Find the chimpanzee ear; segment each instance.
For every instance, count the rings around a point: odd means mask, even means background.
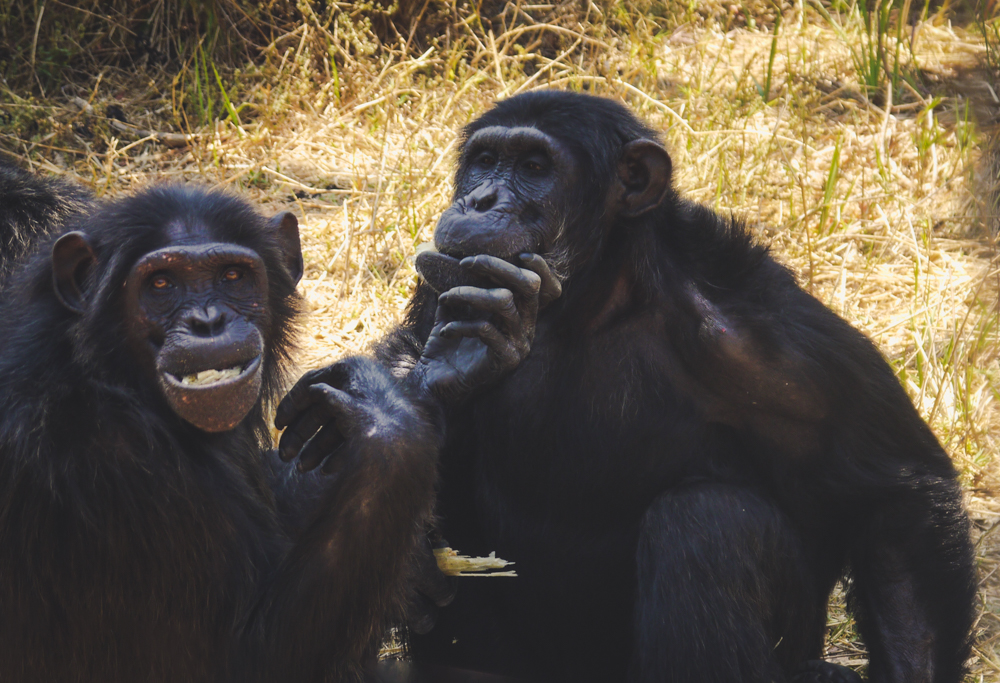
[[[672,165],[670,157],[664,148],[657,143],[646,139],[639,139],[626,144],[618,164],[618,177],[623,187],[622,200],[624,207],[620,214],[629,217],[637,217],[658,206],[666,195],[670,187]]]
[[[74,231],[65,234],[59,238],[53,246],[51,258],[54,289],[59,301],[69,310],[79,314],[84,313],[87,304],[83,284],[88,267],[95,262],[96,258],[89,240],[83,232]]]
[[[279,239],[284,257],[284,264],[296,285],[299,282],[304,272],[304,267],[297,218],[290,212],[280,212],[270,219],[270,227]]]

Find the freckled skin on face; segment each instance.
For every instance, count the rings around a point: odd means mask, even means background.
[[[491,281],[460,266],[462,257],[486,254],[513,262],[519,254],[544,252],[551,247],[562,225],[562,218],[567,212],[566,200],[574,194],[570,191],[576,182],[576,162],[564,144],[543,132],[531,127],[506,128],[490,127],[478,131],[468,140],[462,154],[453,204],[441,216],[434,234],[436,251],[422,252],[416,259],[417,270],[436,291],[443,292],[460,285],[489,287]]]
[[[126,283],[130,343],[139,357],[146,359],[146,368],[159,384],[172,408],[184,419],[207,432],[227,431],[239,423],[258,399],[261,387],[261,357],[264,345],[261,331],[267,324],[264,305],[268,289],[267,273],[259,256],[252,250],[238,245],[204,242],[185,245],[175,245],[146,254],[134,265]],[[227,371],[206,384],[197,384],[198,374],[213,371]]]

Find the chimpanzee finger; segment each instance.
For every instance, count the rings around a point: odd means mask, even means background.
[[[461,265],[476,274],[486,276],[495,281],[500,287],[511,290],[519,299],[533,299],[538,292],[541,284],[541,278],[531,270],[523,269],[496,257],[484,255],[462,258]]]
[[[482,341],[485,345],[503,365],[516,364],[518,360],[517,353],[514,349],[510,340],[502,334],[494,325],[487,321],[466,321],[448,323],[440,332],[441,336],[448,338],[464,337],[471,338],[476,338]]]
[[[538,299],[540,310],[562,295],[562,286],[560,281],[551,270],[547,262],[540,255],[529,253],[522,253],[519,257],[523,267],[537,274],[541,280]]]
[[[438,566],[437,559],[429,542],[425,541],[424,546],[418,550],[417,562],[418,568],[413,580],[414,586],[418,593],[426,597],[436,606],[443,607],[451,603],[457,595],[457,587],[455,578],[445,575]]]
[[[419,635],[425,635],[430,632],[436,622],[439,609],[430,599],[419,593],[415,593],[410,597],[410,601],[406,608],[406,623],[410,631]]]
[[[514,303],[514,296],[511,291],[504,289],[483,289],[471,287],[458,287],[439,295],[439,305],[449,308],[455,308],[466,307],[495,316],[501,328],[513,334],[518,333],[522,327],[520,315]]]
[[[301,450],[297,465],[299,472],[306,472],[314,469],[330,456],[329,460],[336,457],[332,455],[346,440],[335,421],[327,424],[309,440]]]
[[[311,437],[326,424],[330,416],[325,406],[313,403],[303,413],[293,414],[293,419],[284,429],[279,441],[278,455],[283,461],[288,462],[292,460]]]
[[[316,369],[304,374],[280,401],[276,411],[274,423],[277,429],[284,429],[290,425],[295,418],[309,407],[314,399],[308,392],[310,386],[320,380],[320,375],[326,369]]]
[[[359,427],[356,423],[361,410],[358,400],[346,392],[324,383],[318,383],[310,387],[309,392],[316,397],[318,403],[322,404],[328,415],[334,419],[344,435],[349,437]]]
[[[279,429],[284,429],[301,413],[307,409],[318,398],[309,391],[313,385],[321,383],[338,387],[342,386],[349,380],[349,373],[345,364],[339,362],[330,366],[310,371],[304,374],[280,402],[276,411],[275,420],[275,426]]]
[[[294,458],[304,446],[308,440],[332,418],[336,420],[342,431],[346,436],[349,427],[353,424],[356,407],[356,402],[350,395],[325,383],[317,383],[305,386],[304,396],[298,397],[300,405],[308,405],[304,412],[298,414],[285,429],[279,442],[279,456],[286,462]]]

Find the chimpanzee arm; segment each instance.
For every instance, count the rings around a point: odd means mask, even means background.
[[[668,336],[681,359],[689,389],[711,418],[756,435],[765,445],[780,495],[810,496],[817,524],[845,540],[852,575],[851,603],[871,653],[870,675],[872,681],[958,681],[967,652],[975,583],[968,524],[951,462],[911,403],[890,368],[870,341],[802,290],[771,259],[764,259],[758,268],[745,274],[742,282],[714,283],[691,277],[682,288],[684,294]],[[802,490],[781,492],[792,482]]]
[[[295,539],[310,523],[319,504],[332,482],[320,471],[300,472],[294,463],[285,462],[279,457],[277,448],[264,453],[264,458],[269,482],[280,524],[288,538]]]
[[[267,673],[266,680],[349,680],[368,657],[376,653],[387,626],[405,599],[406,566],[431,513],[440,430],[435,405],[410,394],[376,363],[364,358],[352,358],[310,375],[308,382],[298,384],[280,406],[277,421],[283,425],[297,413],[300,420],[317,420],[324,426],[299,456],[299,469],[322,464],[331,481],[316,511],[281,564],[255,616],[254,631],[255,658]]]
[[[964,664],[969,653],[976,585],[972,550],[968,534],[968,520],[962,507],[958,482],[926,474],[909,474],[901,490],[889,492],[864,529],[852,552],[849,603],[870,654],[869,681],[900,683],[954,683],[963,680]]]
[[[298,469],[308,472],[318,467],[335,478],[314,516],[299,537],[279,569],[254,624],[271,678],[312,681],[332,671],[335,677],[347,676],[376,650],[385,629],[405,601],[410,560],[427,528],[432,508],[436,461],[443,434],[442,406],[492,382],[517,365],[530,349],[542,280],[531,268],[520,268],[486,255],[471,259],[470,268],[487,270],[501,288],[455,287],[439,297],[433,326],[419,356],[406,373],[393,372],[370,359],[353,358],[305,375],[279,405],[275,425],[284,429],[278,455],[285,461],[298,457]]]

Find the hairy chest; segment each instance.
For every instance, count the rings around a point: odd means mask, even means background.
[[[493,489],[498,495],[560,508],[583,506],[594,509],[636,499],[635,493],[654,492],[681,476],[697,453],[705,425],[701,410],[684,389],[682,364],[661,335],[664,323],[660,315],[651,313],[617,321],[615,325],[573,339],[540,325],[530,356],[502,383],[477,401],[474,412],[474,429],[468,446],[474,450],[479,485]]]

